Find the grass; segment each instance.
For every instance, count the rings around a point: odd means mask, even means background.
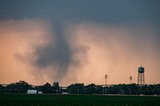
[[[18,94],[2,94],[4,95],[0,95],[0,106],[160,106],[160,97],[158,96],[115,96],[97,95],[36,95]]]

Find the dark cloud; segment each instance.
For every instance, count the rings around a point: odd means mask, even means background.
[[[136,0],[120,0],[122,1],[114,0],[103,0],[99,1],[95,0],[86,0],[74,1],[76,0],[65,1],[53,0],[55,1],[47,0],[38,0],[40,1],[32,0],[16,0],[12,1],[8,0],[1,0],[0,3],[0,13],[1,13],[0,17],[1,19],[10,18],[16,18],[14,19],[21,18],[42,18],[51,20],[55,22],[74,21],[81,21],[79,22],[87,21],[96,22],[109,23],[113,24],[127,22],[146,22],[157,23],[160,17],[159,12],[160,12],[160,8],[159,7],[160,1],[156,0],[140,0],[142,1]]]
[[[47,75],[48,78],[52,80],[61,81],[68,71],[74,71],[78,68],[80,68],[79,69],[83,67],[83,63],[81,62],[85,62],[87,59],[87,53],[88,47],[87,47],[83,45],[77,45],[79,46],[75,48],[71,47],[71,43],[66,38],[66,36],[60,28],[59,28],[55,30],[53,35],[51,35],[50,40],[50,42],[46,45],[33,45],[33,46],[29,48],[33,50],[24,54],[17,54],[15,55],[16,59],[17,59],[24,63],[34,67],[35,69],[31,70],[33,71],[33,75],[38,72],[42,73],[38,75],[36,74],[35,77],[40,75],[43,74]],[[50,71],[52,71],[54,75],[55,74],[56,74],[54,79],[52,74],[51,76],[48,72],[47,74],[46,70],[47,68],[51,68]],[[71,67],[75,69],[75,70],[69,70]],[[76,76],[71,77],[74,79]],[[71,36],[69,35],[68,37],[70,38]]]
[[[42,68],[42,69],[50,66],[55,67],[59,68],[58,69],[58,74],[60,74],[56,76],[60,77],[58,79],[64,75],[65,75],[67,71],[69,66],[72,62],[72,59],[73,51],[71,51],[71,48],[70,48],[68,43],[62,34],[60,30],[60,32],[57,30],[55,34],[56,34],[55,39],[56,39],[55,42],[51,42],[51,43],[44,47],[36,47],[35,55],[38,57],[34,62],[36,66]]]
[[[68,43],[63,37],[64,36],[57,36],[57,39],[55,43],[52,43],[44,47],[36,47],[35,52],[36,57],[38,57],[38,58],[34,60],[30,60],[34,65],[35,66],[39,68],[41,72],[42,71],[46,69],[44,68],[51,67],[54,69],[50,69],[55,73],[56,73],[56,77],[54,79],[58,80],[56,81],[61,81],[63,78],[67,73],[67,71],[71,71],[70,68],[71,67],[76,68],[74,69],[81,68],[82,68],[82,62],[86,61],[88,59],[86,58],[87,52],[87,47],[79,45],[79,47],[75,49],[71,48]],[[80,57],[76,57],[77,55],[82,56]],[[73,78],[75,77],[77,76],[73,76]],[[73,69],[72,71],[74,71]]]
[[[40,19],[49,20],[53,26],[53,33],[54,31],[53,37],[56,39],[45,46],[35,46],[34,49],[35,49],[34,54],[36,59],[29,58],[26,56],[18,56],[18,58],[26,58],[32,64],[36,67],[41,68],[42,70],[48,67],[56,67],[57,74],[58,74],[57,78],[61,79],[60,77],[64,76],[68,70],[69,66],[73,65],[78,68],[82,64],[80,59],[85,59],[84,57],[80,58],[74,58],[78,54],[86,55],[87,47],[80,45],[78,49],[71,48],[69,42],[66,38],[66,36],[63,32],[64,28],[63,28],[65,24],[69,22],[74,24],[83,22],[94,23],[112,24],[112,25],[136,23],[147,23],[148,25],[152,24],[155,28],[155,29],[159,30],[160,22],[159,24],[160,14],[160,9],[159,7],[160,1],[156,0],[140,0],[142,1],[136,0],[99,0],[101,1],[95,0],[81,0],[77,1],[73,0],[64,1],[58,0],[12,0],[14,1],[8,0],[0,0],[0,19]],[[154,38],[159,38],[159,32]],[[23,59],[21,60],[27,60]]]

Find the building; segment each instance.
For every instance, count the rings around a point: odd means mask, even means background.
[[[27,94],[37,94],[38,92],[38,90],[29,90],[28,89]]]

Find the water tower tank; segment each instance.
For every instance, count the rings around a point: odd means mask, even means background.
[[[139,73],[144,73],[144,68],[143,67],[139,67],[138,70]]]

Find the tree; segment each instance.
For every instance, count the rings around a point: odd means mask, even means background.
[[[0,86],[0,94],[4,93],[5,87],[1,85]]]
[[[29,88],[31,88],[31,84],[30,86],[27,82],[23,81],[18,81],[20,82],[12,83],[6,86],[6,91],[12,93],[26,93]]]
[[[78,83],[74,84],[71,84],[71,85],[67,87],[67,92],[69,92],[71,94],[84,94],[84,84],[82,83]]]
[[[59,84],[58,82],[54,82],[52,88],[55,94],[56,93],[60,93],[60,89]]]
[[[53,93],[53,90],[50,83],[47,82],[47,83],[41,86],[38,86],[37,90],[38,88],[38,90],[43,92],[44,93]]]
[[[87,85],[85,88],[85,93],[90,94],[95,94],[96,92],[96,85],[92,83],[92,84]]]

